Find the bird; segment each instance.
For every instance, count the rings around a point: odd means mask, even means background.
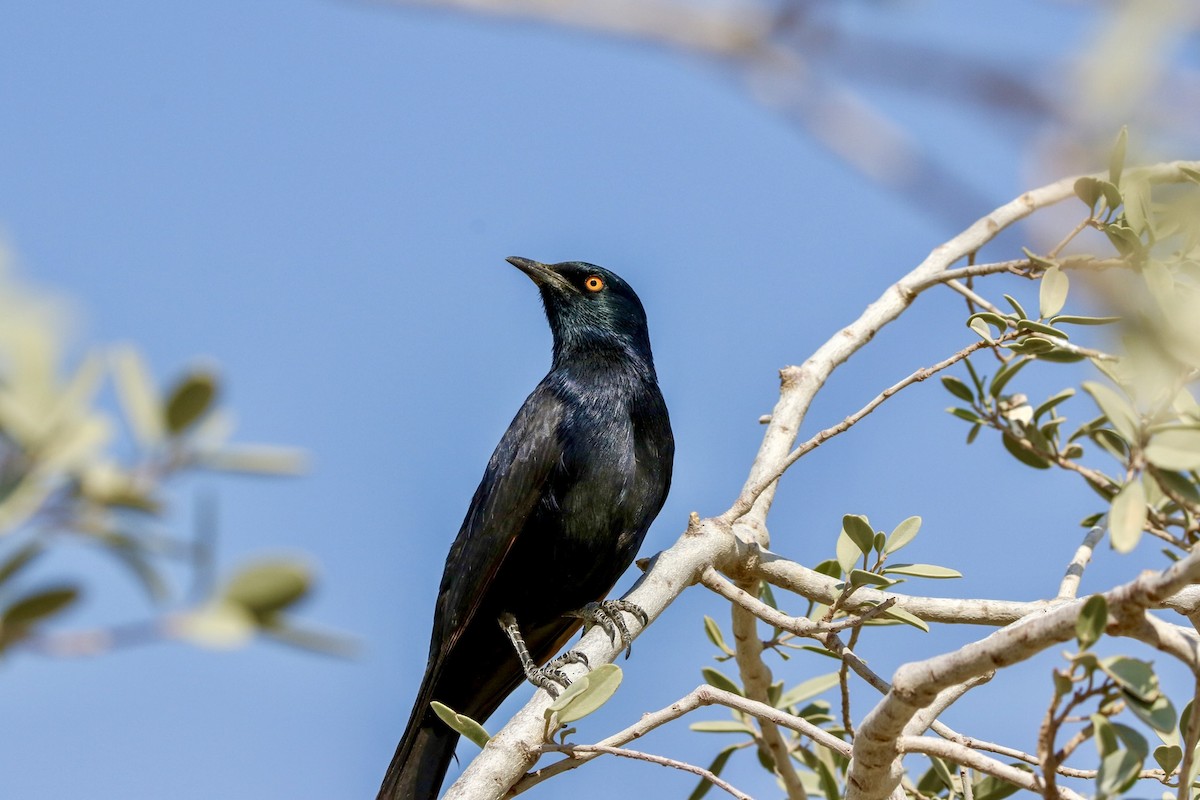
[[[600,623],[628,647],[628,633],[619,613],[632,612],[646,622],[644,611],[624,601],[602,601],[631,562],[670,489],[675,445],[667,408],[657,382],[644,307],[631,286],[610,270],[583,262],[543,263],[513,256],[507,260],[537,285],[553,338],[551,369],[527,398],[494,450],[446,560],[436,605],[427,666],[406,727],[378,793],[378,800],[433,800],[438,794],[460,736],[431,711],[433,700],[477,721],[484,721],[526,678],[554,693],[555,683],[568,684],[557,664],[586,660],[572,652],[546,665],[585,621]]]

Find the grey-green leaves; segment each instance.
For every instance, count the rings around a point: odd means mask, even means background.
[[[432,701],[430,705],[437,716],[450,727],[482,749],[490,739],[490,735],[481,724],[467,716],[459,714],[447,706],[437,701]]]
[[[1091,647],[1102,635],[1107,624],[1108,616],[1107,602],[1103,595],[1092,595],[1084,604],[1076,621],[1076,636],[1081,649],[1085,650]]]
[[[620,668],[614,664],[603,664],[590,671],[567,687],[544,712],[547,721],[555,717],[560,725],[580,719],[598,709],[610,699],[619,687],[623,676]]]
[[[1142,482],[1135,478],[1121,488],[1113,498],[1109,516],[1109,527],[1112,545],[1118,552],[1126,553],[1132,551],[1140,539],[1147,519],[1146,495]]]

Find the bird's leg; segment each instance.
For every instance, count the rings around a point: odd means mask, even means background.
[[[499,618],[499,623],[515,649],[527,680],[539,688],[543,689],[554,698],[559,694],[559,683],[564,688],[571,686],[571,681],[560,668],[571,663],[582,663],[587,667],[587,659],[583,654],[575,651],[568,651],[540,668],[531,657],[515,617],[510,613],[504,612]]]
[[[636,604],[623,600],[605,600],[600,602],[589,603],[580,610],[567,614],[584,620],[585,630],[597,624],[607,632],[614,643],[619,640],[627,659],[631,653],[632,636],[620,612],[626,612],[636,617],[644,627],[650,620],[645,611]]]

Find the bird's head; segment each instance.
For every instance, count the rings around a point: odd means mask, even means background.
[[[612,271],[584,262],[564,262],[550,265],[519,257],[509,257],[508,261],[529,276],[538,286],[553,335],[555,363],[577,354],[613,351],[643,360],[648,368],[653,369],[645,310],[632,287]]]

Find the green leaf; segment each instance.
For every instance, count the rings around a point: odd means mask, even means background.
[[[945,786],[953,792],[955,791],[955,782],[953,772],[947,765],[943,759],[933,756],[928,756],[934,770]]]
[[[884,573],[936,579],[949,579],[962,577],[961,573],[956,570],[931,564],[916,563],[912,564],[894,564],[884,568]]]
[[[1153,432],[1144,450],[1144,454],[1149,461],[1159,467],[1170,470],[1191,470],[1200,469],[1200,427],[1192,426],[1175,426],[1159,429]]]
[[[1177,718],[1175,710],[1169,698],[1165,694],[1161,694],[1152,702],[1146,703],[1127,693],[1125,697],[1130,710],[1157,733],[1167,743],[1172,744],[1177,742],[1175,728]]]
[[[1119,185],[1124,165],[1127,146],[1128,132],[1126,126],[1122,126],[1110,155],[1109,164],[1109,179],[1112,184]]]
[[[689,728],[694,731],[698,732],[721,733],[737,733],[748,734],[752,736],[756,734],[756,731],[746,723],[735,720],[713,720],[709,721],[701,721],[689,724]]]
[[[1004,294],[1003,296],[1013,309],[1017,316],[1021,319],[1028,319],[1029,316],[1019,302],[1010,295]]]
[[[1136,780],[1142,765],[1142,760],[1132,751],[1121,749],[1110,754],[1102,759],[1096,781],[1097,800],[1104,800],[1122,793]]]
[[[1022,250],[1027,259],[1035,266],[1045,269],[1053,268],[1058,266],[1058,260],[1051,258],[1046,258],[1038,255],[1026,247],[1022,247]]]
[[[447,706],[437,701],[432,701],[430,705],[437,716],[451,728],[481,748],[485,747],[491,737],[482,725],[469,717],[457,713]]]
[[[1109,517],[1109,529],[1113,548],[1119,552],[1128,553],[1134,549],[1141,537],[1147,517],[1145,491],[1140,480],[1134,479],[1121,488],[1113,499]]]
[[[975,423],[969,430],[966,440],[966,444],[969,445],[973,443],[982,427],[981,423]]]
[[[969,358],[965,358],[963,363],[967,370],[975,388],[976,394],[982,396],[984,388],[980,378]]]
[[[588,715],[602,706],[613,696],[620,684],[623,676],[620,668],[614,664],[604,664],[593,669],[565,690],[545,712],[555,714],[560,723],[569,723]]]
[[[704,615],[704,626],[706,634],[711,642],[727,655],[735,655],[735,651],[726,644],[721,631],[717,623],[710,616]]]
[[[836,546],[836,560],[840,568],[840,572],[838,577],[843,573],[847,573],[864,557],[857,545],[843,529],[839,534]]]
[[[219,601],[213,601],[180,617],[174,629],[183,638],[197,645],[212,649],[227,650],[243,646],[252,639],[258,623],[244,607]]]
[[[1018,341],[1002,345],[1014,353],[1027,356],[1038,357],[1049,353],[1054,350],[1055,344],[1047,339],[1040,336],[1030,335]]]
[[[706,666],[701,669],[703,677],[708,684],[716,688],[738,695],[743,695],[742,689],[731,679],[713,667]]]
[[[1144,661],[1124,656],[1114,656],[1099,660],[1100,668],[1120,686],[1123,690],[1142,702],[1151,703],[1160,696],[1158,680],[1150,664]]]
[[[839,563],[836,559],[828,559],[821,562],[814,567],[814,571],[823,575],[836,579],[842,578],[844,571]],[[772,607],[778,610],[778,606],[772,605]]]
[[[1002,441],[1007,451],[1020,461],[1028,466],[1039,469],[1050,469],[1051,463],[1047,459],[1027,449],[1014,437],[1010,433],[1005,432],[1002,437]]]
[[[922,522],[921,516],[910,516],[897,525],[888,537],[884,547],[884,552],[888,554],[896,552],[912,541],[918,533]]]
[[[1089,716],[1093,727],[1095,741],[1099,756],[1103,758],[1121,749],[1119,740],[1115,730],[1105,715],[1096,713]]]
[[[1027,358],[1019,358],[1002,365],[997,371],[989,388],[989,393],[991,397],[996,398],[1000,397],[1001,392],[1007,384],[1024,366],[1031,361]]]
[[[1021,331],[1037,333],[1061,339],[1070,339],[1066,333],[1046,324],[1030,319],[1026,320],[1020,320],[1017,324],[1017,328]]]
[[[1153,476],[1164,490],[1176,493],[1189,502],[1200,504],[1200,491],[1189,477],[1180,473],[1167,470],[1158,469],[1153,471]]]
[[[875,532],[865,516],[848,514],[843,516],[843,530],[864,555],[871,553],[873,549]]]
[[[1123,202],[1122,194],[1116,185],[1108,181],[1099,181],[1099,187],[1109,210],[1116,210]]]
[[[1053,324],[1100,325],[1112,324],[1121,320],[1119,316],[1097,317],[1071,315],[1056,316],[1048,321]]]
[[[1149,746],[1147,741],[1138,731],[1131,727],[1118,722],[1111,722],[1112,728],[1126,748],[1143,760],[1149,756]]]
[[[974,800],[1003,800],[1019,791],[1019,787],[1015,785],[991,776],[985,776],[973,785]],[[1028,765],[1018,762],[1011,765],[1026,771],[1032,771]]]
[[[888,617],[909,625],[925,632],[929,632],[930,628],[926,622],[905,609],[893,605],[884,612],[884,616]]]
[[[119,347],[110,355],[117,393],[135,439],[144,448],[151,448],[161,443],[165,437],[162,406],[157,390],[139,353],[131,347]]]
[[[226,583],[221,593],[222,601],[243,608],[260,622],[294,604],[310,591],[312,578],[311,572],[305,563],[291,559],[273,559],[261,561],[244,566]]]
[[[738,748],[735,746],[729,746],[720,751],[708,767],[708,771],[718,777],[731,756]],[[687,800],[701,800],[713,785],[706,779],[702,778],[697,786],[689,796]]]
[[[1066,400],[1074,396],[1075,392],[1073,388],[1066,388],[1049,398],[1038,406],[1035,410],[1033,416],[1034,421],[1038,420],[1045,414]]]
[[[1049,318],[1058,313],[1063,307],[1067,298],[1069,289],[1069,280],[1067,274],[1060,268],[1056,266],[1045,270],[1041,279],[1039,291],[1039,310],[1041,318]]]
[[[259,632],[266,637],[276,642],[313,653],[341,658],[353,658],[362,650],[359,642],[353,638],[343,634],[315,629],[310,627],[296,625],[281,618],[275,618],[265,623]]]
[[[1183,752],[1181,747],[1174,745],[1161,745],[1153,750],[1153,757],[1163,771],[1168,774],[1172,773],[1182,762]]]
[[[1076,621],[1076,636],[1081,648],[1085,650],[1091,647],[1104,633],[1108,619],[1107,601],[1103,595],[1096,594],[1090,597],[1084,604]]]
[[[1098,180],[1090,177],[1082,177],[1076,181],[1073,188],[1076,195],[1094,212],[1097,204],[1102,194],[1100,189]]]
[[[1127,400],[1106,385],[1090,381],[1082,382],[1082,388],[1089,393],[1097,405],[1117,431],[1129,442],[1136,442],[1139,438],[1140,421],[1138,415]]]
[[[802,702],[818,695],[838,685],[838,671],[811,678],[786,691],[779,700],[777,707],[786,708],[797,705]]]
[[[869,585],[884,587],[892,585],[897,582],[881,575],[861,569],[852,569],[848,575],[851,586],[858,587]]]
[[[0,629],[12,626],[26,626],[62,612],[79,598],[79,588],[72,586],[59,586],[49,589],[45,589],[25,595],[6,608],[0,618]]]
[[[20,547],[0,564],[0,586],[22,570],[40,555],[45,548],[40,542],[33,540]]]
[[[968,327],[978,334],[984,340],[990,343],[994,342],[994,338],[986,322],[981,319],[976,317],[968,320]]]
[[[164,413],[164,420],[167,431],[172,435],[179,435],[195,423],[209,410],[216,395],[217,383],[215,375],[208,371],[198,370],[182,378],[173,388],[169,394]]]
[[[956,417],[975,424],[982,422],[982,420],[977,413],[968,409],[958,408],[947,408],[946,411]]]
[[[941,379],[943,386],[953,395],[958,398],[968,402],[973,402],[974,395],[968,386],[954,376],[943,376]]]

